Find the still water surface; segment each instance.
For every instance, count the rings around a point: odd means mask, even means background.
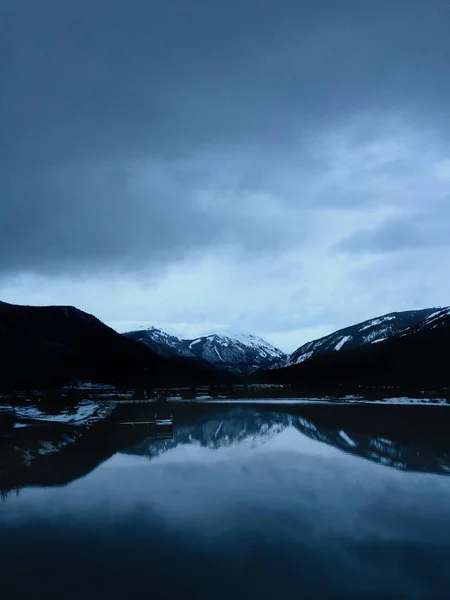
[[[0,590],[4,600],[28,598],[222,598],[450,598],[450,585],[450,455],[441,439],[437,445],[427,435],[416,443],[395,425],[380,426],[379,436],[371,418],[358,427],[358,419],[328,415],[325,421],[319,416],[229,408],[191,417],[174,418],[174,440],[154,440],[139,432],[114,451],[114,430],[100,433],[94,446],[78,447],[84,461],[95,446],[102,457],[81,476],[61,487],[24,487],[0,501]],[[69,478],[76,453],[54,465]],[[107,445],[112,448],[106,461],[100,451]]]

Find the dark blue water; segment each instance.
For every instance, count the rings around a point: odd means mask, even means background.
[[[358,428],[354,421],[344,430],[345,421],[321,423],[302,416],[230,410],[175,422],[175,439],[155,441],[142,434],[87,469],[84,475],[62,486],[27,486],[7,494],[0,506],[0,594],[5,600],[28,598],[253,598],[450,598],[450,484],[447,449],[422,440],[416,445],[402,435],[382,437]],[[69,476],[77,455],[73,452],[57,463],[55,477]],[[111,445],[115,431],[100,433],[97,446]],[[78,448],[84,462],[93,446]]]

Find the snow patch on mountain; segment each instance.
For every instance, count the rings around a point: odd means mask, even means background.
[[[344,336],[338,343],[335,347],[335,351],[339,351],[351,338],[352,340],[351,336]]]
[[[442,324],[443,322],[448,321],[448,317],[450,317],[450,307],[445,308],[435,312],[428,317],[423,323],[419,325],[417,329],[420,330],[428,329],[432,329]]]
[[[379,343],[384,341],[389,338],[383,337],[385,338],[374,339],[376,340],[371,341],[372,344]]]
[[[371,320],[367,324],[360,328],[360,331],[363,331],[379,325],[386,322],[390,321],[395,320],[395,316],[391,315],[387,315],[383,317]]]

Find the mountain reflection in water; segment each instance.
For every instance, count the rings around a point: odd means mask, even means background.
[[[307,598],[445,598],[450,585],[447,556],[450,549],[450,477],[450,448],[447,409],[422,410],[346,407],[267,408],[210,406],[174,409],[174,439],[155,440],[144,428],[102,424],[84,433],[63,427],[13,430],[10,438],[2,438],[1,484],[6,496],[0,507],[2,594],[7,598],[43,597],[48,598],[108,597],[121,598],[146,592],[160,597],[215,598],[276,598],[286,594]],[[20,488],[18,496],[6,492]]]
[[[312,416],[304,417],[304,407],[296,414],[286,412],[258,411],[246,407],[218,410],[211,414],[199,415],[193,420],[184,420],[175,425],[173,440],[157,443],[152,438],[143,440],[124,452],[154,457],[180,446],[198,445],[216,449],[244,444],[254,447],[264,444],[273,438],[280,437],[290,450],[309,453],[314,452],[325,455],[330,453],[323,444],[353,455],[362,457],[389,467],[413,471],[450,475],[450,438],[447,427],[441,433],[434,428],[430,433],[426,424],[418,420],[419,431],[408,431],[409,422],[404,423],[402,418],[397,424],[392,416],[395,412],[401,418],[401,412],[392,409],[390,427],[385,424],[386,414],[378,421],[371,415],[364,415],[364,407],[358,407],[360,414],[349,415],[350,411],[345,407],[315,407]],[[323,443],[321,445],[313,444],[311,440]],[[419,418],[420,409],[415,409]],[[447,423],[450,424],[450,413]]]

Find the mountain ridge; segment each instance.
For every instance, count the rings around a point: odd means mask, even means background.
[[[339,347],[337,351],[325,351],[309,357],[303,361],[259,374],[260,379],[267,383],[280,383],[300,385],[344,384],[349,385],[385,385],[426,386],[430,389],[448,385],[448,374],[450,370],[450,307],[436,309],[424,309],[424,318],[386,339],[381,339],[374,343],[365,343],[352,348]]]
[[[393,312],[342,328],[318,339],[307,342],[290,354],[286,363],[279,366],[289,366],[301,363],[322,353],[352,349],[359,347],[365,344],[375,344],[396,336],[421,323],[432,314],[440,311],[437,307],[417,310]]]
[[[161,355],[178,355],[208,362],[216,366],[224,368],[236,373],[246,373],[259,368],[266,368],[276,360],[283,360],[287,355],[259,337],[251,334],[236,333],[230,334],[213,334],[192,339],[180,339],[154,327],[150,327],[146,330],[141,330],[123,333],[123,335],[140,342]]]

